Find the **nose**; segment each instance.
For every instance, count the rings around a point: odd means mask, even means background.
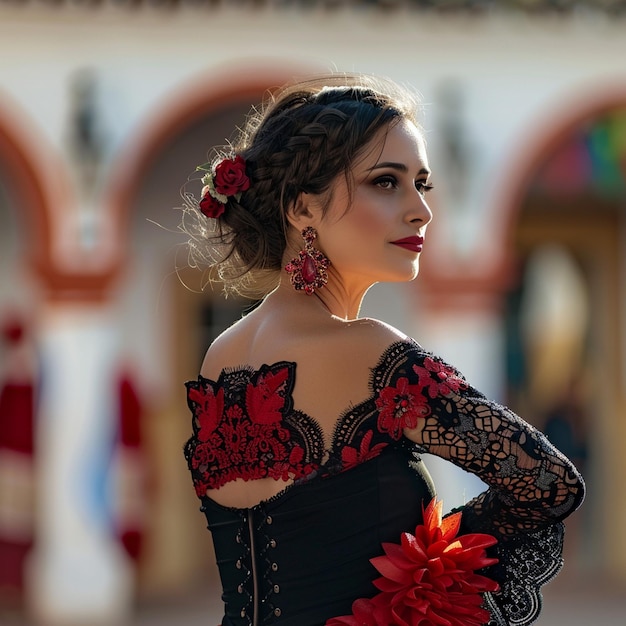
[[[411,199],[411,205],[407,213],[407,220],[413,224],[418,224],[421,226],[425,226],[432,220],[433,214],[423,194],[416,191],[414,196]]]

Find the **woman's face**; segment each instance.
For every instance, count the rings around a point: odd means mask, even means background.
[[[415,279],[419,270],[419,261],[426,228],[432,217],[424,195],[429,189],[429,170],[423,138],[415,125],[407,120],[403,120],[384,132],[367,147],[362,157],[358,158],[351,172],[354,183],[351,204],[348,187],[344,176],[339,176],[334,186],[332,200],[327,213],[317,222],[318,238],[316,244],[331,260],[330,276],[336,275],[348,286],[353,282],[357,285],[370,285],[379,281],[395,282]]]

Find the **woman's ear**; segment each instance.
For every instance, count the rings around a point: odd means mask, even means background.
[[[301,192],[297,197],[292,205],[287,209],[287,218],[290,224],[299,231],[303,230],[305,227],[315,225],[317,221],[319,209],[317,211],[315,196],[305,192]]]

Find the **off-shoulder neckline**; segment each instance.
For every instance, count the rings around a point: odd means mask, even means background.
[[[222,384],[225,378],[247,372],[252,376],[266,370],[274,369],[280,367],[286,367],[293,368],[297,367],[297,362],[288,360],[278,360],[271,363],[263,363],[258,367],[248,364],[244,364],[222,368],[217,379],[206,377],[199,373],[196,380],[187,381],[187,384],[199,381],[207,382],[218,386]],[[398,347],[403,345],[407,347],[407,350],[413,350],[418,353],[427,354],[431,354],[412,338],[408,337],[406,339],[398,340],[388,345],[383,351],[374,365],[370,368],[372,372],[379,368],[394,350]]]
[[[370,368],[369,395],[361,401],[350,405],[340,412],[330,437],[330,446],[326,448],[327,457],[319,469],[326,467],[334,450],[340,428],[352,412],[356,411],[374,401],[376,372],[380,370],[397,349],[402,348],[403,353],[413,351],[417,354],[428,355],[432,356],[432,353],[426,350],[410,337],[408,340],[398,340],[387,346],[378,359],[375,365]],[[236,377],[244,371],[252,377],[266,370],[271,371],[281,367],[289,367],[292,376],[296,375],[297,362],[292,361],[280,360],[270,364],[265,363],[256,368],[250,365],[245,365],[223,368],[217,380],[210,379],[199,374],[197,380],[192,380],[185,383],[189,387],[199,384],[211,386],[215,389],[221,387],[228,377]],[[261,500],[251,507],[239,507],[222,505],[206,493],[200,499],[206,504],[210,502],[219,508],[233,512],[241,512],[250,509],[256,509],[281,500],[296,487],[302,487],[315,481],[315,477],[306,480],[299,480],[290,483],[271,497]],[[325,432],[315,416],[299,411],[305,417],[309,420],[314,428],[318,429],[322,437],[326,440]]]

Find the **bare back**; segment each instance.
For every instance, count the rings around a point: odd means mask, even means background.
[[[378,321],[366,319],[344,321],[330,315],[322,305],[313,308],[309,297],[302,294],[284,296],[278,291],[270,295],[261,305],[218,337],[208,350],[200,373],[205,377],[216,381],[223,370],[249,366],[256,370],[265,364],[269,365],[282,361],[296,362],[296,382],[293,392],[294,407],[316,420],[323,431],[326,449],[330,448],[334,428],[342,414],[351,407],[367,399],[371,393],[369,387],[371,371],[386,348],[395,341],[406,339],[405,335]],[[239,478],[209,493],[210,497],[223,506],[245,508],[272,497],[286,488],[290,483],[267,478],[246,482]]]

